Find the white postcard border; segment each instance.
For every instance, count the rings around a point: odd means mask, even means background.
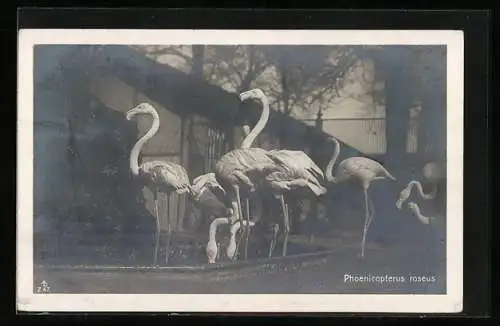
[[[421,313],[446,312],[461,312],[463,299],[463,179],[464,52],[462,31],[444,30],[195,30],[109,30],[85,29],[75,30],[25,29],[19,31],[18,44],[18,100],[17,237],[17,309],[24,311],[109,311],[236,312],[386,312],[397,313],[414,312]],[[440,44],[447,45],[447,247],[447,295],[331,294],[312,295],[296,294],[127,294],[33,294],[33,124],[33,48],[35,44],[248,44],[362,44],[367,45],[408,44],[419,45]]]

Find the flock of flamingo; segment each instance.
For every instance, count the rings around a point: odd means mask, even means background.
[[[205,192],[211,192],[224,208],[224,216],[215,216],[209,227],[209,238],[206,248],[208,263],[214,263],[220,255],[216,237],[218,225],[230,224],[230,240],[226,250],[226,256],[234,260],[240,244],[244,240],[244,256],[246,260],[250,229],[261,221],[262,207],[259,198],[266,196],[272,196],[279,202],[283,218],[283,240],[282,255],[286,257],[288,237],[290,226],[286,196],[289,191],[299,188],[306,188],[319,198],[327,193],[326,183],[336,184],[352,179],[359,181],[364,192],[365,210],[365,219],[360,247],[360,257],[364,257],[367,233],[374,216],[374,207],[368,194],[368,190],[372,181],[386,179],[397,181],[380,163],[365,157],[350,157],[335,165],[340,152],[340,144],[334,137],[328,138],[335,147],[333,155],[324,172],[304,151],[292,150],[267,150],[252,146],[255,140],[265,127],[269,118],[269,102],[263,91],[257,88],[239,94],[241,102],[253,99],[260,101],[262,108],[261,115],[254,128],[244,127],[245,137],[240,147],[229,151],[219,159],[215,166],[215,171],[197,177],[191,182],[185,168],[176,163],[158,160],[139,163],[139,154],[143,145],[159,131],[160,121],[157,111],[150,103],[143,102],[126,112],[126,119],[130,120],[137,115],[148,115],[152,117],[152,124],[148,132],[137,141],[130,154],[130,167],[132,174],[138,178],[144,186],[148,187],[154,195],[154,211],[157,225],[155,239],[154,262],[156,266],[158,258],[160,229],[159,220],[158,193],[163,191],[167,196],[185,194],[196,204],[203,205],[202,196]],[[410,196],[412,188],[416,186],[423,199],[435,199],[435,191],[425,195],[420,182],[412,180],[399,196],[396,206],[399,210]],[[423,223],[428,224],[432,219],[421,214],[417,204],[410,202],[407,207]],[[279,224],[273,224],[273,234],[269,249],[270,258],[276,245],[279,231]],[[171,233],[170,219],[168,220],[165,254],[165,264],[168,264]],[[236,234],[240,228],[245,230],[245,236],[236,241]],[[250,201],[254,202],[255,212],[250,215]]]

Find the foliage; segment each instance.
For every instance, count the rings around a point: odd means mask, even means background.
[[[344,77],[356,60],[352,46],[330,46],[254,45],[207,45],[205,49],[203,60],[204,73],[203,78],[210,83],[222,87],[228,91],[238,93],[253,87],[258,87],[263,89],[270,99],[272,106],[286,114],[292,114],[293,109],[308,110],[316,104],[324,105],[339,95],[339,91],[343,85]],[[159,60],[170,64],[184,71],[190,71],[196,63],[189,46],[179,46],[148,46],[141,49],[149,55]]]

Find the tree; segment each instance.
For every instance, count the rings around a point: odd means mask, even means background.
[[[203,45],[192,45],[192,57],[191,74],[197,77],[198,78],[203,79],[204,73],[204,66],[205,46]]]
[[[267,67],[267,63],[262,53],[258,47],[254,45],[230,45],[224,46],[214,45],[208,47],[208,56],[206,60],[205,80],[211,83],[222,87],[229,91],[233,91],[239,93],[249,89],[259,76],[264,72]]]
[[[273,96],[279,111],[289,116],[294,110],[307,111],[316,104],[323,105],[329,102],[335,97],[339,95],[339,91],[343,85],[344,76],[352,65],[355,59],[353,55],[352,47],[346,46],[299,46],[282,45],[262,47],[264,52],[270,64],[276,69],[277,83],[269,85],[269,91]]]
[[[317,103],[326,103],[338,95],[338,91],[342,86],[343,77],[355,60],[352,46],[309,46],[287,45],[198,45],[187,46],[181,45],[170,46],[149,46],[142,48],[148,55],[182,70],[199,75],[203,69],[203,79],[211,84],[219,86],[230,92],[239,93],[254,87],[261,87],[270,99],[271,105],[288,116],[296,109],[307,110]]]
[[[446,54],[446,50],[444,46],[427,46],[414,49],[414,56],[417,63],[415,72],[418,84],[418,96],[422,104],[422,108],[419,121],[419,141],[418,146],[420,155],[426,157],[429,153],[435,159],[446,151]]]

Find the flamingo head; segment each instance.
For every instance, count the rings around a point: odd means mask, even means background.
[[[399,197],[396,203],[396,207],[400,210],[401,210],[403,204],[410,196],[410,189],[406,188],[404,188],[400,193]]]
[[[331,136],[328,136],[326,140],[327,140],[328,143],[332,143],[336,145],[336,146],[340,146],[339,142],[338,141],[335,137]]]
[[[142,102],[126,112],[126,118],[127,120],[131,120],[135,115],[142,114],[147,114],[153,111],[155,111],[153,107],[150,103],[146,102]]]
[[[234,212],[233,208],[226,208],[226,214],[228,217],[232,217],[234,216]]]
[[[244,101],[251,98],[260,99],[265,98],[265,94],[264,93],[261,89],[257,88],[244,92],[240,93],[239,96],[241,101]]]
[[[408,207],[410,211],[415,212],[417,209],[417,204],[413,202],[409,202],[411,203],[408,203]]]

